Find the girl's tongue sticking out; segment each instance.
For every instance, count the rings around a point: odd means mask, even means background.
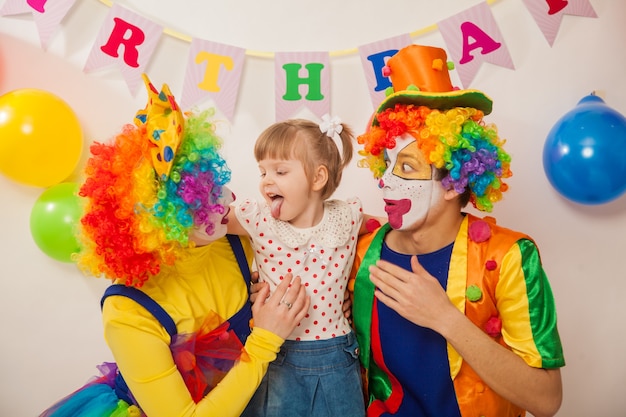
[[[271,209],[271,216],[277,219],[279,218],[280,214],[281,207],[284,200],[284,198],[280,196],[274,196],[273,198],[272,196]]]

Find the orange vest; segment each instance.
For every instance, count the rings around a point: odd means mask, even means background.
[[[495,291],[499,280],[500,268],[503,258],[515,243],[521,239],[533,240],[524,234],[497,226],[493,218],[487,217],[483,219],[467,214],[462,224],[454,244],[448,277],[447,293],[453,304],[469,318],[478,328],[484,329],[488,321],[498,320]],[[459,406],[463,417],[516,417],[525,415],[525,411],[500,396],[487,386],[471,367],[465,362],[448,343],[448,353],[451,376],[453,380]],[[359,239],[353,273],[354,278],[349,288],[353,290],[356,274],[376,232]],[[479,300],[467,301],[466,293],[468,288],[473,285],[477,286],[482,294]],[[470,238],[472,229],[482,231],[481,241],[475,241]],[[361,352],[369,363],[370,347],[361,345]],[[493,336],[496,342],[509,349],[500,334]],[[367,330],[357,325],[356,335]],[[373,303],[373,300],[361,300],[362,305],[366,303]],[[364,363],[368,376],[369,365]],[[369,381],[365,381],[366,388]]]

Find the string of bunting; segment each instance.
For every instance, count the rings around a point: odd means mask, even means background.
[[[189,51],[180,103],[183,110],[211,98],[219,110],[231,121],[234,116],[245,56],[273,58],[275,75],[275,120],[282,120],[290,117],[303,108],[307,108],[318,117],[330,112],[330,57],[359,54],[373,108],[385,98],[385,90],[392,85],[382,71],[387,59],[405,46],[413,43],[412,39],[438,29],[446,44],[449,58],[454,64],[463,88],[468,88],[483,62],[515,69],[505,41],[489,6],[499,0],[487,0],[425,28],[350,49],[325,52],[271,52],[255,51],[189,36],[165,27],[110,0],[97,0],[111,8],[97,35],[83,69],[88,72],[111,66],[117,66],[125,80],[131,94],[134,95],[142,84],[142,76],[163,33],[190,43]],[[42,48],[46,49],[56,31],[76,0],[7,0],[0,9],[0,17],[31,13],[38,29]],[[564,15],[598,17],[588,0],[522,0],[551,46],[554,42]],[[307,94],[300,94],[301,86],[307,86]]]
[[[191,36],[166,27],[163,29],[163,33],[167,35],[186,42],[191,42],[194,38]],[[409,35],[412,38],[416,38],[437,30],[437,24],[432,24],[426,27],[410,32]],[[358,53],[358,47],[340,50],[329,51],[329,56],[334,57],[352,55]],[[274,52],[264,51],[258,51],[246,49],[246,55],[248,56],[260,58],[274,58]],[[114,3],[110,0],[97,0],[101,3],[109,7],[111,7]],[[487,4],[491,5],[501,0],[486,0]]]

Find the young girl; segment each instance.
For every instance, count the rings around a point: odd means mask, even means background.
[[[358,358],[358,346],[348,321],[341,310],[345,291],[354,256],[357,237],[365,225],[361,202],[355,198],[347,201],[327,200],[339,185],[343,170],[352,158],[352,131],[335,118],[330,120],[326,115],[321,125],[301,119],[283,121],[270,126],[258,138],[254,150],[261,174],[260,191],[264,198],[263,204],[248,199],[230,211],[228,227],[230,233],[249,236],[255,251],[255,258],[261,281],[268,283],[272,293],[288,273],[301,277],[312,300],[309,312],[287,339],[242,416],[284,416],[287,410],[290,416],[365,416]]]

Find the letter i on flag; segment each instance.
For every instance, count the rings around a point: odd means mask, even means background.
[[[163,27],[115,3],[112,7],[98,34],[84,68],[84,72],[116,64],[120,69],[130,91],[133,96],[142,84],[142,75],[155,49],[163,31]]]

